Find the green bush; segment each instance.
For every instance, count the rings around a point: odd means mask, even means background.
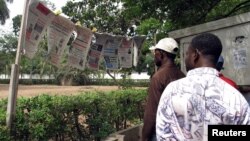
[[[7,127],[6,126],[6,114],[7,104],[7,100],[5,99],[6,100],[1,100],[0,103],[0,140],[3,141],[1,140],[6,141],[10,141],[9,131]]]
[[[83,93],[73,96],[56,96],[42,95],[30,98],[19,98],[17,101],[16,118],[13,124],[13,129],[11,132],[11,136],[6,126],[6,111],[7,99],[0,101],[0,140],[50,140],[48,139],[57,140],[80,140],[87,141],[92,140],[99,141],[103,138],[108,136],[110,133],[130,127],[141,122],[143,115],[143,105],[146,95],[146,89],[127,89],[125,90],[107,92],[101,92],[99,91]]]
[[[119,83],[123,88],[140,87],[148,87],[149,83],[149,79],[117,79],[117,81],[115,81],[112,79],[88,79],[83,76],[78,76],[73,78],[73,85],[95,85],[108,86],[112,86],[119,85],[116,83]],[[56,78],[58,79],[31,79],[33,80],[27,79],[19,79],[19,84],[30,85],[36,85],[47,84],[56,85],[60,85],[61,82],[60,81],[61,77]],[[9,84],[10,79],[0,79],[0,84]]]

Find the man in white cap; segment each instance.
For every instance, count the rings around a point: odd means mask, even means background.
[[[172,38],[164,38],[159,41],[156,46],[150,48],[150,50],[154,51],[154,57],[155,63],[158,68],[156,73],[155,73],[151,79],[149,88],[148,93],[147,101],[144,113],[144,123],[142,131],[142,136],[141,141],[149,141],[156,140],[156,131],[155,127],[156,121],[156,114],[159,101],[162,93],[166,86],[172,81],[185,77],[185,76],[176,65],[174,62],[176,55],[178,51],[178,45],[176,41]]]

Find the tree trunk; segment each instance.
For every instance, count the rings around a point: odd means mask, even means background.
[[[114,80],[115,84],[119,84],[118,85],[119,90],[121,88],[119,83],[116,79],[115,76],[111,75],[110,70],[108,70],[106,71],[109,76]]]

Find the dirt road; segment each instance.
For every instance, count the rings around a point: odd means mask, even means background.
[[[18,90],[18,97],[22,96],[23,97],[29,97],[36,96],[42,94],[61,95],[73,95],[81,92],[88,91],[98,90],[99,91],[105,91],[118,90],[118,87],[116,86],[64,86],[46,85],[19,85]],[[9,89],[9,85],[5,84],[0,84],[0,98],[6,98],[8,97]]]

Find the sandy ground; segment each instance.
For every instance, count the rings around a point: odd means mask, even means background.
[[[118,87],[116,86],[64,86],[46,85],[19,85],[18,88],[18,97],[29,97],[36,96],[41,94],[45,94],[58,95],[72,95],[77,94],[81,92],[88,91],[92,91],[96,90],[101,91],[105,91],[118,90]],[[9,85],[5,84],[0,84],[0,98],[7,98],[9,93]]]

